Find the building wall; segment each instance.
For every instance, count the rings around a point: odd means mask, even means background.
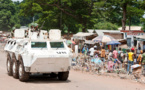
[[[104,32],[104,35],[107,35],[111,36],[116,39],[123,39],[123,33],[112,33]]]

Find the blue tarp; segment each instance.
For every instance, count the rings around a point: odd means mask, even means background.
[[[113,45],[122,44],[120,42],[116,41],[109,41],[111,42],[107,42],[106,45]]]
[[[93,62],[97,64],[102,64],[102,61],[98,58],[95,58],[91,59],[91,62]]]

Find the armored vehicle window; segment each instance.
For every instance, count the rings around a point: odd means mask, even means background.
[[[17,42],[14,42],[14,46],[16,43]]]
[[[11,41],[8,41],[8,45],[10,42]]]
[[[45,42],[31,42],[31,48],[47,48],[47,43]]]
[[[11,41],[11,45],[13,42],[14,41]]]
[[[12,41],[8,41],[8,44],[11,44]]]
[[[51,49],[52,48],[64,48],[64,46],[63,42],[50,42]]]

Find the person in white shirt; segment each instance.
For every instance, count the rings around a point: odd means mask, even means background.
[[[111,50],[110,49],[108,56],[108,60],[112,60],[113,54]]]
[[[93,47],[97,49],[97,46],[96,45]]]
[[[90,51],[90,56],[93,57],[94,55],[94,51],[95,53],[94,47],[92,47],[88,50]]]

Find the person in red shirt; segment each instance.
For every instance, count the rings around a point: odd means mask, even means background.
[[[116,59],[117,59],[118,52],[117,51],[115,47],[113,53],[113,58]]]
[[[113,55],[113,57],[115,61],[114,60],[115,65],[112,67],[115,69],[117,65],[117,59],[118,53],[116,49],[117,48],[114,48]]]

